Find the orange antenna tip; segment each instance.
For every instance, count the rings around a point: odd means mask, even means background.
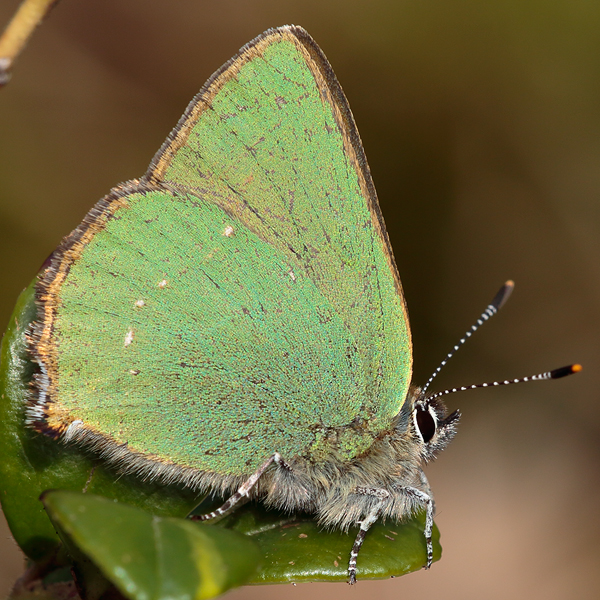
[[[500,309],[505,303],[511,295],[514,288],[514,282],[511,280],[507,280],[498,292],[492,301],[491,305],[496,311]]]

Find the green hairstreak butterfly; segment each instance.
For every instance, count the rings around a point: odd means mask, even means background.
[[[426,510],[427,566],[432,562],[433,497],[422,467],[455,436],[458,412],[448,415],[439,395],[410,387],[412,360],[411,336],[402,288],[360,138],[344,94],[323,52],[302,28],[292,26],[266,31],[214,74],[196,96],[142,178],[118,186],[102,199],[55,251],[37,286],[38,317],[29,339],[31,353],[39,368],[28,410],[28,423],[39,431],[85,447],[128,472],[167,483],[180,482],[199,490],[215,489],[230,500],[206,518],[219,516],[249,495],[279,508],[313,511],[325,526],[361,526],[349,559],[349,580],[355,581],[358,551],[369,527],[380,518],[401,519],[415,510]],[[513,288],[507,283],[482,317],[482,322],[497,310]]]

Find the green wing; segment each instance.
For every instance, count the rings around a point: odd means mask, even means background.
[[[411,368],[410,333],[400,285],[360,140],[344,95],[324,55],[304,30],[289,26],[262,34],[212,77],[188,109],[140,182],[121,188],[99,204],[61,248],[38,293],[43,300],[35,354],[49,375],[37,384],[52,401],[42,406],[46,428],[63,432],[74,419],[83,421],[84,427],[155,460],[222,474],[248,473],[276,450],[288,459],[298,455],[325,461],[332,453],[345,461],[365,451],[398,413],[409,387]]]

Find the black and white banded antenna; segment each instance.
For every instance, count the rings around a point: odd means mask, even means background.
[[[491,387],[507,385],[532,381],[538,381],[554,379],[558,379],[581,371],[583,367],[579,364],[574,364],[532,376],[507,380],[476,384],[449,389],[435,393],[427,398],[428,402],[440,397],[454,393],[471,389]]]
[[[514,288],[514,281],[508,280],[497,293],[492,301],[478,319],[442,361],[433,373],[422,389],[420,394],[424,394],[432,382],[449,360],[466,341],[487,321],[498,312],[499,309],[503,306],[510,296]]]

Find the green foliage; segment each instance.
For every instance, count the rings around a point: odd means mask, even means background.
[[[24,426],[24,408],[33,369],[26,352],[25,335],[35,315],[33,284],[20,296],[3,340],[0,374],[0,496],[4,512],[15,539],[28,556],[39,563],[49,560],[52,565],[74,563],[79,583],[84,586],[89,599],[100,598],[112,583],[128,598],[206,598],[218,595],[230,587],[247,583],[278,583],[290,581],[345,581],[348,557],[356,532],[325,532],[307,515],[296,517],[265,509],[259,504],[248,504],[212,526],[183,519],[199,501],[196,493],[179,487],[161,486],[120,475],[84,452],[33,432]],[[358,580],[396,576],[422,568],[426,562],[422,515],[404,524],[377,524],[369,531],[359,558]],[[437,528],[434,532],[434,559],[438,560],[441,553]],[[71,490],[43,494],[46,511],[38,497],[48,489]]]
[[[252,538],[228,529],[196,523],[186,519],[156,517],[145,511],[93,495],[62,491],[52,491],[43,495],[42,499],[47,512],[68,549],[73,545],[91,559],[104,575],[127,597],[137,600],[158,600],[162,598],[193,598],[198,600],[215,597],[233,586],[246,583],[256,570],[260,560],[260,552]]]

